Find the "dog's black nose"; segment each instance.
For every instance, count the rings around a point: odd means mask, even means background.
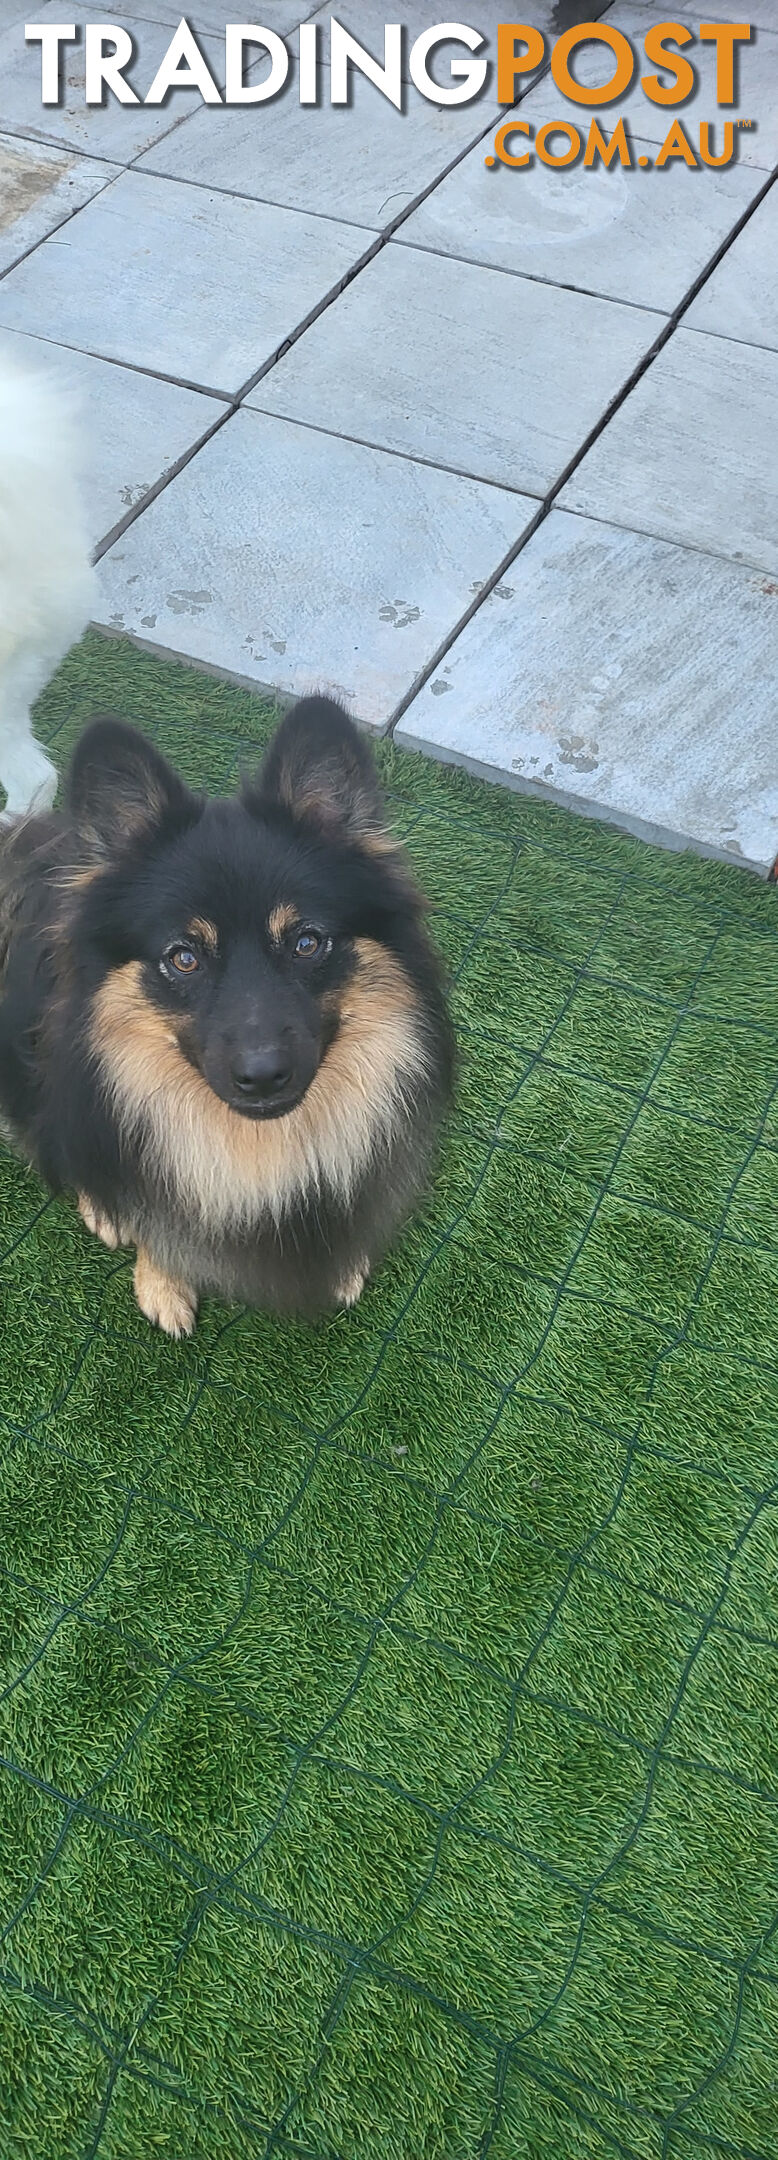
[[[276,1045],[265,1048],[244,1051],[237,1056],[231,1071],[232,1082],[236,1091],[247,1100],[258,1101],[270,1099],[282,1094],[291,1082],[292,1074],[290,1067],[284,1060],[284,1051]]]

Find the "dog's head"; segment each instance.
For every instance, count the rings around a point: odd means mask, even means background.
[[[193,794],[143,735],[119,722],[95,721],[77,746],[69,782],[70,814],[80,836],[85,868],[79,887],[79,932],[90,955],[91,985],[104,1030],[133,1029],[136,1044],[148,1044],[148,1088],[163,1055],[184,1060],[233,1113],[254,1120],[284,1117],[301,1105],[346,1022],[369,1012],[403,1044],[423,1036],[423,1014],[411,956],[418,938],[419,900],[386,833],[373,759],[365,741],[338,704],[321,697],[304,700],[283,720],[257,776],[234,798],[207,801]]]

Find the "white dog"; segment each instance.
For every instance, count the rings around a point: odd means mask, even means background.
[[[4,345],[0,347],[0,781],[6,792],[5,818],[50,807],[56,790],[57,773],[33,736],[30,715],[32,705],[72,643],[81,636],[94,610],[95,582],[77,480],[78,450],[70,399],[46,371],[44,359],[33,371]]]

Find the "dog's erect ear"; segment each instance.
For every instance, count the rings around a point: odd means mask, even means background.
[[[284,718],[270,746],[256,780],[248,786],[244,794],[249,808],[280,807],[298,822],[326,838],[377,849],[388,846],[377,774],[369,746],[340,703],[322,695],[302,699]]]
[[[101,853],[110,853],[132,844],[162,827],[190,823],[198,812],[198,803],[168,763],[141,733],[120,720],[100,718],[91,723],[77,744],[70,768],[68,791],[69,807],[85,838]]]

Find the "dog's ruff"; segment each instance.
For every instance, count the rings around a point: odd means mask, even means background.
[[[77,479],[79,453],[70,399],[43,369],[28,370],[5,343],[0,346],[0,781],[6,793],[5,819],[50,807],[56,791],[56,771],[35,739],[30,718],[32,706],[71,645],[83,634],[93,611],[96,587]]]
[[[141,996],[138,967],[134,962],[110,976],[95,1000],[93,1052],[119,1125],[144,1149],[184,1206],[194,1211],[212,1236],[269,1219],[279,1226],[292,1204],[326,1191],[346,1204],[380,1147],[403,1125],[408,1082],[425,1078],[427,1055],[407,981],[391,955],[364,939],[358,942],[359,968],[336,1041],[299,1107],[278,1123],[252,1125],[215,1099],[202,1077],[182,1058],[177,1043]],[[109,1243],[103,1226],[96,1233]]]

